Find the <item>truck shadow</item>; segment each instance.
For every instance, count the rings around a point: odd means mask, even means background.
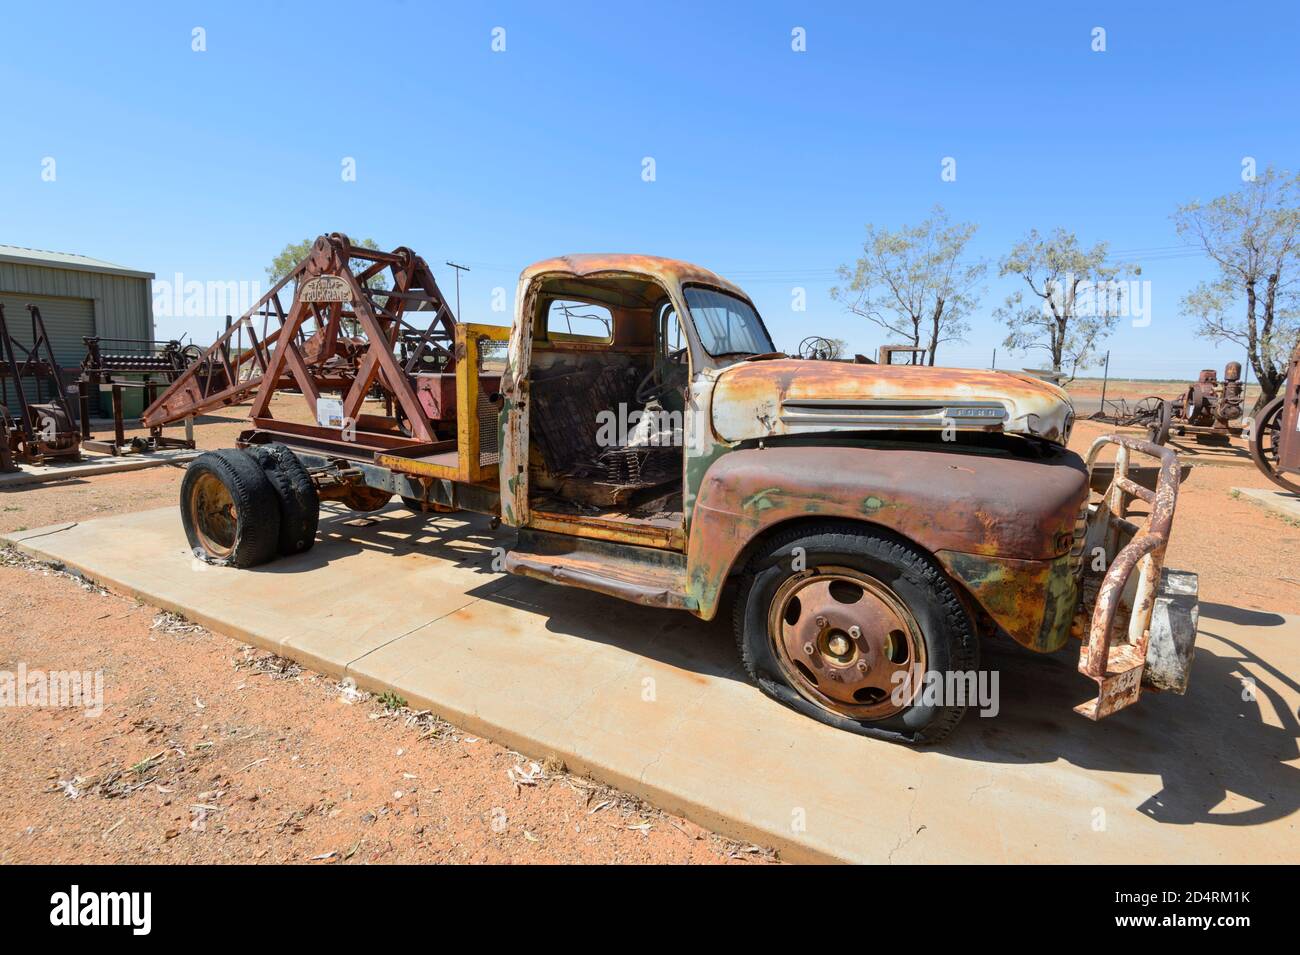
[[[501,554],[514,544],[514,532],[507,529],[491,530],[485,517],[460,513],[413,515],[395,504],[377,512],[358,513],[336,505],[322,506],[317,546],[307,552],[249,569],[247,573],[292,575],[308,572],[364,551],[394,556],[417,553],[483,576],[484,583],[464,589],[465,596],[544,618],[546,629],[551,633],[610,645],[690,674],[747,682],[731,637],[730,616],[708,624],[683,611],[651,609],[597,593],[504,574],[493,569],[494,547]],[[492,625],[507,634],[513,624],[506,615]]]
[[[492,548],[506,546],[513,536],[489,530],[486,518],[471,517],[468,521],[463,515],[413,515],[397,506],[373,512],[356,512],[328,502],[321,506],[317,545],[305,553],[275,560],[247,570],[259,574],[297,574],[314,570],[361,552],[372,552],[395,556],[417,553],[452,563],[457,567],[495,577],[497,573],[492,568]]]
[[[729,611],[708,623],[684,611],[644,607],[605,595],[526,578],[513,578],[507,586],[497,589],[481,588],[473,594],[488,602],[543,616],[549,633],[610,645],[678,671],[702,684],[705,676],[748,683],[732,634]]]
[[[1077,650],[1040,658],[1004,643],[986,643],[982,665],[1000,674],[1000,710],[991,719],[971,710],[952,738],[937,748],[948,756],[992,763],[1044,763],[1062,759],[1089,771],[1161,777],[1160,789],[1135,807],[1154,821],[1170,824],[1255,825],[1283,818],[1300,809],[1300,767],[1288,764],[1300,755],[1300,724],[1294,704],[1300,685],[1271,661],[1224,632],[1215,619],[1256,614],[1236,608],[1205,605],[1211,612],[1203,616],[1187,695],[1144,693],[1139,703],[1096,724],[1072,712],[1070,707],[1091,697],[1096,685],[1076,671]],[[1122,789],[1140,792],[1143,782]]]
[[[1047,764],[1063,760],[1088,771],[1118,775],[1106,784],[1133,796],[1137,810],[1161,824],[1247,826],[1281,819],[1300,809],[1300,768],[1288,764],[1300,757],[1300,720],[1295,707],[1300,684],[1285,672],[1297,670],[1294,657],[1275,658],[1287,645],[1279,630],[1287,621],[1276,614],[1208,602],[1201,604],[1201,627],[1187,696],[1146,693],[1137,705],[1095,724],[1071,711],[1095,693],[1095,684],[1077,672],[1077,644],[1051,656],[1035,655],[1007,641],[985,641],[981,666],[998,674],[998,712],[985,718],[972,708],[950,739],[922,751],[927,758],[971,760],[988,764]],[[300,573],[366,549],[391,554],[420,553],[484,575],[484,583],[465,589],[466,596],[500,607],[502,633],[509,632],[509,611],[522,611],[555,635],[610,645],[679,671],[704,685],[709,677],[748,682],[737,655],[726,604],[713,622],[703,622],[684,612],[650,609],[591,592],[523,578],[503,577],[492,569],[492,548],[512,545],[512,532],[490,530],[485,518],[462,515],[410,515],[395,506],[369,514],[329,509],[321,511],[321,545],[306,553],[254,569],[256,573]],[[863,758],[871,759],[876,747],[899,745],[863,738]],[[1154,775],[1160,778],[1159,790],[1149,796]],[[1267,652],[1246,644],[1265,643]]]

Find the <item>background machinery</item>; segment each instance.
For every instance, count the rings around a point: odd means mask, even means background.
[[[76,459],[80,457],[81,436],[67,398],[64,374],[56,359],[38,306],[28,305],[31,327],[30,347],[19,340],[3,307],[0,303],[0,471],[16,471],[18,463],[40,464],[50,459]]]

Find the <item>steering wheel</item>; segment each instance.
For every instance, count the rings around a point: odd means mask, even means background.
[[[661,398],[666,391],[666,383],[663,376],[661,363],[656,361],[650,371],[645,375],[636,388],[635,400],[642,405],[648,404],[652,399]],[[667,361],[680,364],[688,349],[684,346],[665,355]]]

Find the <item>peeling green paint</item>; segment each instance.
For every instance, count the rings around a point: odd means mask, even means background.
[[[782,489],[778,487],[771,487],[760,490],[742,500],[742,508],[747,511],[753,510],[762,511],[777,506],[775,502],[769,499],[773,495],[781,495]]]
[[[1079,597],[1077,581],[1068,556],[1053,560],[1044,595],[1044,614],[1036,645],[1031,648],[1045,652],[1052,652],[1064,646],[1068,640]]]

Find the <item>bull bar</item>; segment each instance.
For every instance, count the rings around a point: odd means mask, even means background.
[[[1152,689],[1184,690],[1195,637],[1195,576],[1179,575],[1192,581],[1182,586],[1183,596],[1190,592],[1192,599],[1176,616],[1179,626],[1161,628],[1162,647],[1159,655],[1163,672],[1154,681],[1145,675],[1151,643],[1153,614],[1160,599],[1165,559],[1179,488],[1179,460],[1174,450],[1132,437],[1112,434],[1100,436],[1090,448],[1086,460],[1090,481],[1100,451],[1110,443],[1117,447],[1112,480],[1096,505],[1090,505],[1083,557],[1100,545],[1111,559],[1098,587],[1077,669],[1097,683],[1097,697],[1075,707],[1076,711],[1096,721],[1138,701],[1144,681]],[[1154,490],[1130,478],[1130,457],[1134,452],[1159,460]],[[1130,520],[1129,505],[1132,498],[1142,500],[1150,510],[1140,524]],[[1085,559],[1084,613],[1087,606],[1087,564]]]

